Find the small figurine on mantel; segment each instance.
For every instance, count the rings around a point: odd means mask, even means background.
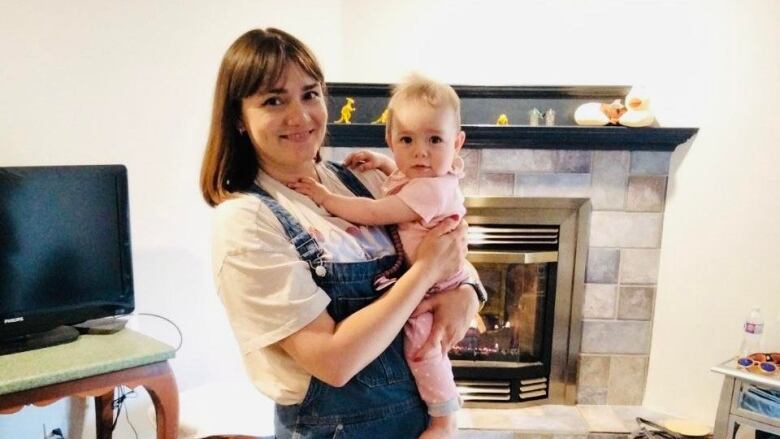
[[[351,118],[352,114],[356,109],[354,103],[354,99],[350,97],[346,97],[346,103],[342,106],[340,114],[341,114],[340,119],[336,120],[335,123],[340,123],[351,124]]]
[[[501,113],[497,119],[496,124],[496,125],[503,126],[505,126],[509,124],[509,120],[506,114],[502,113],[502,115]]]
[[[371,124],[380,124],[385,125],[387,122],[389,111],[386,107],[385,109],[382,113],[378,118],[371,122]]]
[[[633,88],[625,98],[625,104],[627,111],[620,116],[619,121],[621,125],[632,127],[643,127],[651,125],[654,120],[654,116],[650,108],[650,101],[646,92],[640,88]]]
[[[543,113],[538,110],[539,109],[534,108],[533,109],[529,111],[529,125],[532,126],[538,126],[541,119],[542,121],[543,119]]]

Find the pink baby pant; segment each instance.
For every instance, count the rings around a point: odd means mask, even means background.
[[[450,361],[446,353],[442,354],[440,349],[431,350],[427,355],[415,361],[414,357],[427,340],[431,332],[433,317],[432,313],[426,312],[408,320],[405,326],[405,356],[416,382],[419,393],[427,405],[429,415],[438,417],[450,414],[460,408],[460,399],[455,384]]]

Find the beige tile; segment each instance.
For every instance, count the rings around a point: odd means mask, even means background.
[[[583,329],[581,349],[581,353],[602,354],[644,354],[649,352],[651,331],[651,321],[615,321],[593,320],[583,320]]]
[[[482,149],[481,166],[482,172],[552,172],[554,169],[554,159],[555,151],[551,150],[511,149],[493,149],[488,148]]]
[[[591,177],[590,174],[576,174],[557,173],[553,174],[518,174],[515,180],[515,195],[522,197],[572,197],[589,198],[591,188],[590,181]]]
[[[630,175],[668,175],[670,162],[671,152],[659,151],[631,151]]]
[[[598,388],[582,386],[580,385],[577,389],[577,404],[606,404],[607,396],[607,387],[600,387]]]
[[[626,211],[662,212],[664,208],[664,204],[666,185],[666,177],[662,176],[630,176],[628,184],[628,188],[626,202]]]
[[[619,433],[624,432],[624,427],[622,421],[614,412],[610,406],[602,405],[577,405],[578,409],[588,425],[590,432],[611,433]]]
[[[618,249],[610,248],[598,248],[590,247],[588,254],[586,268],[586,282],[591,283],[609,284],[618,282],[619,270],[619,263],[620,253]]]
[[[644,356],[613,356],[611,360],[610,367],[607,401],[608,404],[632,404],[636,405],[641,404],[645,388],[648,357]]]
[[[625,320],[650,320],[653,312],[654,296],[655,288],[646,286],[640,287],[620,287],[618,303],[618,319]]]
[[[614,319],[615,315],[617,292],[617,286],[610,284],[602,284],[586,283],[585,290],[582,317],[592,319]]]
[[[517,409],[488,409],[468,408],[458,411],[458,425],[460,429],[478,429],[512,431],[521,431],[526,434],[559,435],[580,435],[588,433],[587,426],[577,409],[573,406],[543,405]]]
[[[481,151],[480,149],[472,149],[464,147],[461,151],[460,154],[464,162],[464,178],[460,180],[460,187],[465,196],[472,196],[479,195],[479,182]]]
[[[620,257],[620,284],[657,284],[658,270],[660,254],[660,250],[656,249],[622,249]]]
[[[600,212],[596,211],[592,213],[589,245],[596,247],[620,247],[643,248],[658,248],[660,244],[662,225],[662,215],[658,213],[612,212]]]
[[[629,151],[593,151],[591,172],[592,176],[591,202],[594,210],[620,210],[624,209],[629,170],[630,156]]]
[[[515,175],[510,173],[483,173],[479,178],[479,194],[482,196],[512,196],[513,194],[515,182]]]
[[[560,172],[583,173],[589,173],[591,170],[592,151],[572,150],[558,150],[554,157],[554,172]]]
[[[578,378],[578,385],[593,388],[606,388],[608,384],[610,361],[610,356],[602,355],[584,355],[580,354],[580,360]]]
[[[577,384],[577,404],[606,404],[610,357],[605,355],[580,355],[579,360],[579,366]]]

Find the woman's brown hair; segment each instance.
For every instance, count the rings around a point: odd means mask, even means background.
[[[248,135],[238,131],[238,123],[241,119],[241,104],[243,99],[265,89],[269,89],[280,80],[286,69],[293,63],[321,84],[325,94],[325,82],[320,66],[310,49],[299,40],[286,32],[272,28],[251,30],[242,35],[229,47],[222,60],[216,83],[209,135],[203,159],[200,177],[201,192],[206,202],[212,207],[217,205],[229,197],[231,193],[248,189],[256,177],[259,167],[258,157]]]

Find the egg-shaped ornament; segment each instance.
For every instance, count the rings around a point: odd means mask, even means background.
[[[641,89],[633,89],[626,97],[625,102],[626,112],[621,115],[619,119],[619,124],[630,127],[643,127],[651,125],[654,121],[654,115],[650,107],[650,99],[646,92]]]
[[[602,126],[607,125],[610,121],[607,115],[602,110],[602,103],[594,102],[581,104],[575,111],[574,116],[575,121],[578,125],[585,126]]]

